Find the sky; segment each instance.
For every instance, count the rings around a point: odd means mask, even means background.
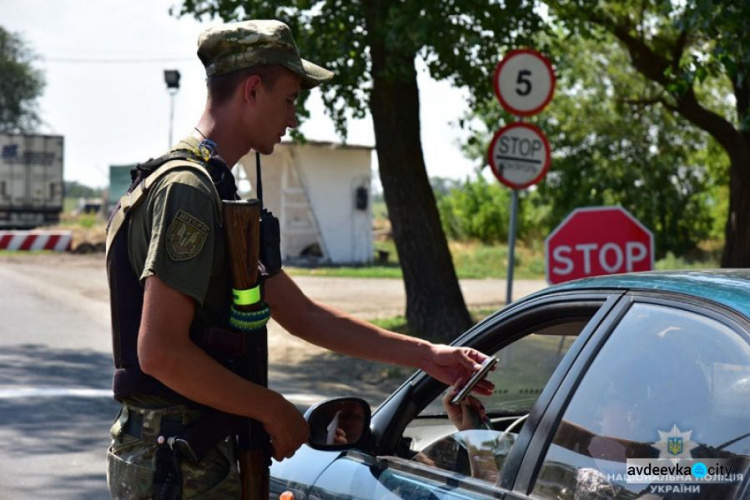
[[[177,69],[181,74],[180,88],[174,99],[174,140],[189,134],[201,115],[205,102],[205,73],[195,53],[198,34],[216,21],[199,22],[190,17],[177,18],[169,15],[169,8],[180,4],[179,0],[0,0],[0,26],[21,36],[38,56],[34,66],[44,71],[47,85],[39,102],[43,126],[40,133],[65,136],[64,178],[97,188],[108,185],[108,165],[132,164],[157,156],[166,150],[169,142],[170,101],[163,75],[164,69]],[[473,174],[476,164],[462,156],[459,143],[465,135],[455,124],[467,109],[467,91],[431,79],[425,70],[418,75],[421,105],[422,142],[428,175],[461,179]],[[339,142],[331,120],[325,113],[320,95],[314,89],[307,102],[312,115],[300,128],[308,139]],[[370,116],[349,122],[348,144],[375,146]],[[378,159],[373,151],[375,179]]]

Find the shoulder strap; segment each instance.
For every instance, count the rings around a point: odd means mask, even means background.
[[[179,169],[189,169],[204,176],[209,182],[213,189],[218,210],[221,214],[221,200],[218,192],[209,174],[202,163],[184,157],[168,161],[159,167],[141,182],[136,185],[133,189],[128,191],[120,200],[119,207],[113,216],[107,232],[106,244],[107,254],[115,237],[123,225],[127,215],[142,202],[153,184],[159,179],[169,172]]]

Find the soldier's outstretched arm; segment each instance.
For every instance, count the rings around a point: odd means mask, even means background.
[[[290,333],[312,343],[330,350],[356,357],[422,369],[435,378],[449,385],[468,378],[478,368],[487,356],[471,348],[433,344],[425,340],[392,332],[368,323],[335,308],[307,297],[287,274],[282,271],[266,281],[265,298],[271,309],[273,318]],[[492,387],[490,382],[482,380],[475,391],[485,394],[491,393]]]
[[[307,424],[297,409],[279,394],[244,379],[222,366],[189,339],[189,329],[196,305],[194,299],[175,290],[154,275],[145,279],[144,307],[138,338],[138,357],[143,371],[189,399],[225,412],[250,417],[262,422],[272,439],[274,447],[274,457],[280,460],[289,456],[307,440],[308,432]]]

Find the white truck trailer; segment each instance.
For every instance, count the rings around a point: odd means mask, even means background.
[[[26,134],[0,134],[0,229],[28,229],[58,223],[63,209],[63,137],[57,136]]]

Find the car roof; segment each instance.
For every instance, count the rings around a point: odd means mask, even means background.
[[[688,295],[716,302],[735,310],[750,319],[750,269],[717,269],[709,270],[658,271],[601,276],[582,279],[552,286],[544,290],[540,294],[556,293],[560,291],[602,289],[654,291],[666,291]]]

